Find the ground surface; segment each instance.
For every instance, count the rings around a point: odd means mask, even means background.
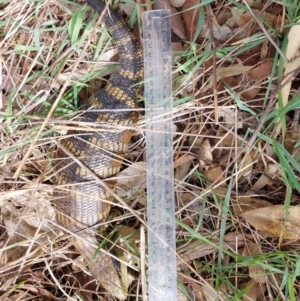
[[[175,197],[176,201],[179,300],[300,300],[299,276],[300,272],[299,239],[300,232],[299,135],[299,77],[300,17],[298,1],[281,2],[269,1],[187,1],[165,1],[162,6],[172,7],[174,134]],[[91,277],[55,220],[55,212],[52,206],[54,166],[56,143],[72,127],[80,126],[70,120],[78,110],[78,98],[85,98],[102,85],[117,66],[117,52],[105,29],[98,25],[94,28],[98,18],[82,1],[11,1],[0,2],[0,142],[0,222],[0,300],[110,300],[114,300]],[[133,279],[128,300],[143,300],[143,292],[146,288],[140,272],[145,266],[142,254],[144,229],[136,216],[146,221],[146,187],[144,114],[141,109],[140,119],[117,186],[116,194],[134,209],[135,214],[119,207],[115,209],[109,231],[122,236],[122,243],[133,271]],[[143,27],[139,16],[145,7],[138,3],[132,6],[127,3],[121,6],[138,37]],[[139,103],[142,109],[144,100],[141,96]],[[155,3],[154,9],[163,8]]]

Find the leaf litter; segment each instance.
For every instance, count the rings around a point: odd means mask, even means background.
[[[153,4],[153,9],[170,8],[172,15],[174,118],[174,162],[176,210],[179,300],[259,300],[296,300],[300,299],[299,266],[299,169],[300,154],[299,133],[299,57],[300,40],[298,4],[272,1],[233,1],[166,0]],[[67,239],[68,235],[57,225],[52,204],[55,148],[55,141],[67,133],[67,124],[80,128],[80,123],[68,119],[73,117],[77,109],[77,98],[86,98],[96,89],[105,84],[107,76],[117,69],[117,51],[105,31],[100,27],[93,31],[95,21],[89,12],[83,11],[83,1],[62,2],[58,1],[42,2],[37,9],[31,2],[13,1],[0,4],[1,33],[0,50],[0,140],[0,221],[0,298],[6,300],[80,300],[113,300],[96,283]],[[146,222],[146,180],[144,115],[140,113],[140,119],[122,171],[118,177],[116,199],[121,198],[132,210],[117,202],[106,228],[109,239],[121,245],[132,271],[132,281],[129,300],[135,300],[142,295],[140,269],[147,269],[144,259],[147,248],[142,238],[143,230],[141,219]],[[136,6],[126,2],[123,7],[132,24],[145,8],[150,9],[153,3],[138,1]],[[45,118],[60,92],[62,96],[53,115],[45,125]],[[139,30],[135,25],[134,32],[141,37]]]

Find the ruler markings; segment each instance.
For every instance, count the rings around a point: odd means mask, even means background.
[[[169,10],[158,10],[147,12],[143,14],[144,33],[144,56],[145,78],[145,102],[146,124],[146,146],[147,168],[148,236],[149,301],[168,300],[177,301],[176,266],[175,219],[174,190],[173,160],[172,109],[172,87],[171,44],[170,37],[171,33],[170,20],[170,14]]]

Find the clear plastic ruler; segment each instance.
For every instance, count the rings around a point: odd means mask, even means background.
[[[177,294],[176,259],[175,225],[174,182],[173,168],[172,99],[172,70],[170,10],[156,10],[143,13],[144,43],[145,94],[146,137],[147,181],[148,242],[148,285],[150,301],[168,300],[177,301]]]

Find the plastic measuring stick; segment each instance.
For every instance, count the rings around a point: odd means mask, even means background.
[[[143,13],[144,43],[145,99],[147,178],[147,207],[148,229],[148,288],[150,301],[168,300],[177,301],[177,294],[176,259],[175,225],[174,182],[173,156],[172,87],[172,68],[170,10],[156,10]]]

